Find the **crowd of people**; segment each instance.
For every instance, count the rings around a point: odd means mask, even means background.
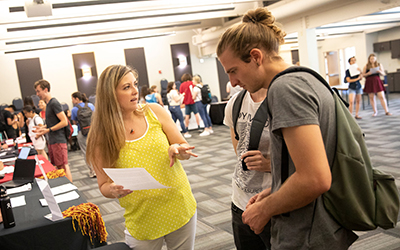
[[[231,141],[237,157],[233,173],[231,211],[234,240],[237,249],[346,249],[358,238],[355,233],[341,226],[326,211],[321,197],[330,187],[332,179],[330,168],[333,162],[336,140],[335,105],[330,91],[315,78],[303,72],[289,73],[275,78],[275,76],[293,66],[286,63],[279,55],[279,45],[284,42],[285,33],[275,22],[274,17],[265,7],[247,11],[240,24],[228,28],[221,37],[217,46],[217,55],[230,80],[226,90],[232,95],[226,107],[224,122],[231,130]],[[185,172],[180,162],[197,156],[185,138],[191,137],[188,130],[190,115],[194,115],[199,129],[201,119],[205,127],[199,136],[207,136],[214,133],[203,92],[206,87],[198,75],[183,74],[179,91],[175,82],[169,82],[167,87],[168,113],[156,86],[138,88],[138,74],[132,67],[121,65],[111,65],[101,73],[96,90],[96,106],[90,105],[84,93],[74,92],[71,97],[74,107],[71,112],[71,121],[78,126],[78,142],[86,161],[91,177],[97,177],[98,186],[103,196],[119,200],[119,205],[125,209],[125,241],[133,249],[161,249],[164,243],[171,249],[193,249],[196,235],[197,205]],[[50,94],[50,82],[41,79],[33,85],[41,101],[38,108],[26,97],[22,114],[13,115],[15,109],[12,105],[6,108],[3,115],[7,125],[6,134],[13,139],[21,133],[15,127],[25,127],[33,144],[39,153],[47,157],[45,150],[46,144],[51,162],[59,169],[64,169],[68,178],[72,181],[68,160],[67,140],[63,128],[68,125],[68,119],[57,99]],[[377,113],[375,93],[380,100],[386,115],[390,115],[383,92],[384,86],[379,76],[385,74],[382,64],[378,63],[375,55],[370,54],[367,65],[362,70],[356,66],[355,56],[349,59],[350,69],[346,71],[346,80],[349,84],[351,114],[356,100],[355,119],[361,119],[358,113],[362,91],[360,81],[362,77],[366,78],[364,92],[368,93],[375,117]],[[107,168],[124,169],[143,168],[160,183],[170,188],[143,190],[131,190],[114,182],[106,173]],[[264,126],[256,149],[249,149],[250,133],[254,116],[264,101],[268,102],[269,112],[268,121]],[[288,178],[282,183],[282,151],[286,146],[290,156],[288,163]],[[238,112],[234,109],[239,98],[242,98]],[[185,117],[180,110],[183,104],[185,108]],[[175,126],[178,119],[182,131]],[[234,111],[243,114],[236,118]]]

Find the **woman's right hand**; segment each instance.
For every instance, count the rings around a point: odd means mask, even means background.
[[[110,186],[110,192],[114,197],[119,199],[133,192],[134,191],[127,189],[123,189],[125,188],[121,185],[118,185],[114,183],[111,183]]]

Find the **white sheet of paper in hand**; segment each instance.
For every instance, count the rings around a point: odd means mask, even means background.
[[[124,189],[135,190],[155,189],[164,188],[171,188],[161,184],[152,177],[144,168],[140,168],[120,169],[105,168],[104,170],[109,177],[113,180],[115,184],[124,186]]]
[[[53,194],[52,193],[47,181],[40,179],[36,178],[37,183],[46,201],[51,212],[52,216],[51,220],[54,221],[60,220],[63,219],[63,216],[59,206],[58,205]]]
[[[350,64],[349,70],[350,76],[355,76],[360,74],[360,71],[358,69],[358,65],[356,64],[352,64],[351,66]]]
[[[373,74],[378,73],[379,67],[380,66],[373,68],[370,69],[371,74]]]

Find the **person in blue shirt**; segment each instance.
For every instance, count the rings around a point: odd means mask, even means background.
[[[87,106],[92,110],[92,113],[95,109],[94,105],[92,103],[88,103],[88,100],[85,94],[78,91],[79,92],[74,92],[72,95],[72,101],[74,105],[71,112],[71,119],[73,123],[78,125],[78,135],[77,137],[79,146],[84,156],[85,162],[89,169],[89,177],[94,178],[92,177],[96,177],[95,171],[94,171],[93,167],[86,163],[86,147],[87,133],[85,136],[82,132],[82,128],[80,127],[78,113],[78,109],[79,111],[78,105],[81,107],[85,107],[85,106],[87,102]]]
[[[157,90],[157,86],[155,85],[154,85],[149,89],[151,93],[145,96],[146,103],[157,103],[161,105],[161,106],[165,106],[164,105],[162,101],[161,95],[159,94]]]

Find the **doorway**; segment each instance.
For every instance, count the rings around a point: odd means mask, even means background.
[[[340,76],[338,53],[335,51],[324,52],[325,59],[326,79],[331,87],[332,86],[340,85],[339,74]]]

